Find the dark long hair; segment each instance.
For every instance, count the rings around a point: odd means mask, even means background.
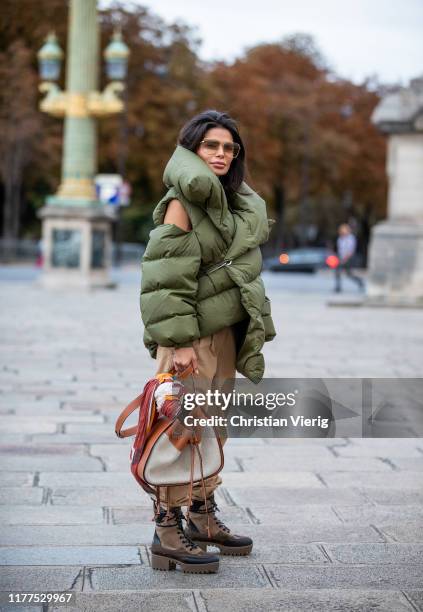
[[[227,196],[231,196],[237,191],[244,179],[245,173],[245,148],[239,133],[237,123],[227,113],[214,110],[207,110],[195,116],[184,125],[181,130],[178,137],[178,144],[194,152],[196,152],[207,131],[212,128],[219,127],[225,128],[232,134],[233,140],[241,146],[239,154],[232,162],[226,175],[218,177],[224,188]]]

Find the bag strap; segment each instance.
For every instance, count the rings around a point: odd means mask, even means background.
[[[136,434],[138,427],[138,425],[122,430],[123,424],[132,412],[141,406],[145,391],[145,388],[142,393],[139,395],[127,405],[116,420],[115,429],[116,435],[120,438],[128,437]],[[190,375],[193,371],[192,365],[187,366],[180,374],[176,374],[176,370],[172,368],[169,373],[178,378],[183,379]],[[164,373],[160,373],[155,378],[159,382]]]
[[[122,427],[124,423],[131,413],[138,408],[140,408],[144,392],[143,392],[129,403],[122,412],[119,416],[116,421],[115,428],[115,432],[118,437],[122,438],[134,435],[138,429],[138,425],[128,428],[122,431]]]

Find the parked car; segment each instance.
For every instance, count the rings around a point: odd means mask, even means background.
[[[300,272],[315,273],[318,269],[329,268],[335,268],[339,262],[337,255],[330,249],[323,247],[303,247],[284,251],[277,257],[269,258],[264,261],[264,269],[277,272]]]

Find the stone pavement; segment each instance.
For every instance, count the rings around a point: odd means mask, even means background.
[[[253,536],[255,544],[250,558],[222,557],[218,575],[186,575],[180,572],[154,572],[149,568],[149,546],[152,536],[151,503],[129,472],[129,441],[116,439],[113,423],[124,406],[138,393],[146,378],[154,373],[154,364],[142,345],[142,330],[138,307],[139,280],[136,273],[116,290],[99,290],[84,294],[71,291],[48,292],[29,282],[7,280],[0,284],[2,311],[0,474],[1,490],[1,591],[34,592],[73,590],[77,595],[77,610],[219,611],[301,610],[397,612],[423,610],[423,442],[419,439],[231,439],[225,447],[224,483],[217,496],[221,516],[233,529]],[[279,336],[265,345],[266,375],[274,377],[423,377],[423,311],[416,310],[329,308],[326,303],[330,280],[296,280],[264,274]],[[42,610],[36,606],[17,609]]]

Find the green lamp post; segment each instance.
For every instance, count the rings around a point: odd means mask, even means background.
[[[43,224],[43,240],[44,262],[41,283],[45,286],[78,286],[82,287],[113,286],[110,280],[111,256],[111,225],[113,218],[107,207],[97,199],[94,178],[97,172],[97,120],[102,117],[122,112],[124,105],[117,93],[123,91],[129,51],[118,32],[106,50],[107,73],[111,81],[102,92],[98,92],[99,29],[97,15],[97,0],[70,0],[69,29],[66,74],[66,91],[61,91],[57,84],[63,54],[54,35],[50,33],[38,54],[41,80],[40,90],[46,94],[40,103],[40,110],[56,117],[64,118],[64,138],[61,181],[57,193],[46,198],[46,205],[38,212]]]

